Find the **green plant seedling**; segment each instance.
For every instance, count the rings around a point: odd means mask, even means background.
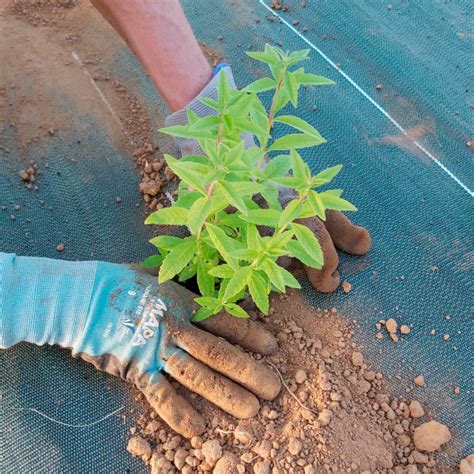
[[[159,267],[159,283],[176,277],[182,282],[195,277],[201,295],[194,300],[201,306],[193,317],[194,322],[203,320],[223,310],[239,318],[248,318],[248,313],[237,303],[248,293],[261,311],[268,315],[270,291],[285,292],[286,287],[301,288],[293,275],[277,263],[279,257],[290,256],[313,268],[320,269],[324,263],[321,247],[314,234],[297,219],[317,216],[324,221],[326,209],[355,212],[355,206],[341,197],[342,189],[316,191],[319,187],[328,184],[341,170],[341,165],[333,166],[313,175],[297,150],[322,145],[326,141],[313,126],[299,117],[283,112],[290,103],[296,109],[301,86],[319,86],[333,84],[331,80],[294,67],[308,57],[309,49],[288,53],[267,44],[263,52],[247,52],[248,56],[267,65],[271,75],[256,80],[240,90],[231,88],[223,70],[219,74],[217,99],[201,98],[202,102],[215,111],[215,115],[200,117],[188,110],[188,125],[166,127],[160,131],[167,134],[196,140],[202,150],[202,155],[183,156],[180,160],[165,154],[168,165],[180,179],[177,201],[171,206],[152,213],[146,220],[147,224],[186,226],[190,234],[185,238],[163,235],[150,240],[160,252],[143,262],[146,267]],[[294,198],[283,208],[279,201],[279,186],[294,190]],[[255,145],[245,149],[242,137],[247,132],[254,137]],[[273,94],[268,110],[258,95],[269,92]],[[273,157],[264,167],[264,161],[270,153]]]

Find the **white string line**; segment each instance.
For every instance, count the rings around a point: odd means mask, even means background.
[[[107,419],[113,416],[125,408],[124,406],[119,408],[99,419],[93,422],[84,424],[69,424],[53,418],[38,410],[34,408],[17,408],[14,410],[23,411],[29,411],[35,413],[48,420],[54,423],[64,426],[74,428],[86,428],[91,427],[106,420]]]
[[[81,60],[78,54],[73,50],[72,56],[79,64],[87,77],[89,78],[90,82],[101,99],[106,106],[109,111],[116,122],[117,122],[121,129],[128,139],[130,144],[133,146],[135,146],[134,142],[123,125],[116,113],[102,91],[96,83],[86,67]]]
[[[416,140],[411,139],[406,130],[380,105],[371,97],[349,76],[339,67],[322,51],[313,43],[304,36],[302,34],[262,0],[258,0],[261,5],[262,5],[275,16],[279,18],[281,22],[289,28],[310,47],[314,50],[340,74],[354,87],[394,125],[401,133],[412,141],[415,146],[435,163],[463,189],[472,197],[474,197],[474,192],[471,190],[456,176],[420,143]]]

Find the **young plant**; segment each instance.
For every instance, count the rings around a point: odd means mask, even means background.
[[[356,207],[341,197],[342,190],[335,189],[319,192],[314,189],[330,182],[341,169],[341,165],[330,167],[313,176],[297,150],[321,145],[325,140],[313,126],[299,117],[280,112],[290,103],[297,109],[299,87],[334,84],[330,79],[304,72],[303,68],[294,69],[295,65],[308,58],[309,49],[288,53],[266,44],[264,52],[247,52],[248,56],[267,65],[272,76],[258,79],[240,90],[231,88],[224,71],[219,72],[217,100],[201,98],[201,102],[215,111],[215,115],[200,117],[189,109],[187,125],[166,127],[160,131],[173,136],[195,139],[202,150],[202,155],[183,156],[180,160],[166,154],[167,164],[181,180],[176,201],[172,206],[153,213],[146,220],[147,224],[187,226],[190,235],[183,238],[163,234],[151,240],[160,252],[145,261],[144,265],[150,267],[160,266],[158,279],[161,283],[177,276],[181,282],[196,277],[201,296],[194,300],[201,306],[192,319],[198,321],[224,310],[238,318],[248,317],[247,312],[237,304],[248,293],[262,313],[268,314],[270,291],[285,292],[285,287],[300,288],[298,281],[276,262],[279,257],[290,256],[313,268],[322,269],[323,257],[320,245],[313,233],[297,219],[317,216],[325,221],[325,209],[355,211]],[[294,197],[283,209],[279,201],[278,186],[294,189]],[[258,95],[269,91],[273,94],[268,112]],[[245,148],[242,136],[247,133],[253,135],[256,145]],[[273,138],[274,132],[286,132],[289,128],[293,131]],[[268,154],[276,155],[264,166]]]

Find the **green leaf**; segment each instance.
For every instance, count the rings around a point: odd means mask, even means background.
[[[196,200],[202,196],[202,194],[196,191],[180,190],[178,198],[175,203],[174,206],[178,207],[182,207],[188,209],[190,209]]]
[[[318,139],[312,136],[308,135],[304,133],[299,133],[297,134],[289,134],[285,136],[279,138],[275,140],[269,148],[268,151],[297,149],[311,147],[318,145],[322,143],[326,143],[324,139]]]
[[[280,214],[277,210],[271,209],[254,209],[256,210],[251,210],[244,216],[240,217],[247,222],[265,226],[277,227],[280,218]]]
[[[325,205],[324,206],[328,209],[336,210],[341,211],[357,211],[357,208],[353,204],[348,201],[344,199],[339,197],[341,190],[328,190],[318,194]]]
[[[280,211],[282,210],[282,207],[279,201],[279,192],[278,188],[270,185],[265,188],[260,194],[265,200],[270,208]]]
[[[239,210],[245,215],[248,211],[247,207],[243,199],[243,196],[234,188],[233,183],[225,182],[225,181],[219,183],[220,190],[232,205]]]
[[[200,117],[191,125],[190,126],[190,130],[194,131],[197,130],[209,130],[214,128],[220,124],[220,118],[217,116],[211,115],[207,115],[209,116]]]
[[[260,253],[256,250],[250,249],[239,249],[241,250],[236,250],[232,252],[231,253],[232,257],[234,257],[240,260],[250,260],[250,261],[254,260],[259,257]]]
[[[240,118],[235,120],[236,126],[242,130],[250,133],[259,137],[268,137],[269,135],[266,129],[262,127],[259,123],[245,118]]]
[[[223,298],[224,301],[228,301],[230,299],[242,290],[246,285],[250,274],[252,269],[249,265],[245,267],[241,267],[234,275],[229,281],[225,290]]]
[[[271,65],[276,63],[278,59],[272,54],[264,52],[259,52],[247,51],[246,54],[250,57],[257,60],[258,61]]]
[[[215,100],[211,98],[207,97],[198,97],[198,100],[205,105],[214,110],[219,110],[219,103]]]
[[[338,165],[331,167],[327,168],[314,176],[312,179],[312,186],[317,187],[328,183],[339,173],[342,168],[342,165]]]
[[[246,233],[246,237],[247,247],[250,249],[258,251],[261,250],[261,245],[260,241],[261,237],[257,228],[256,225],[252,224],[248,224],[247,226]]]
[[[188,215],[189,211],[188,209],[178,207],[175,205],[168,208],[163,208],[149,215],[147,219],[145,220],[145,224],[172,225],[185,225],[188,219]]]
[[[201,308],[197,311],[196,312],[191,319],[191,321],[195,322],[199,322],[204,320],[207,319],[214,314],[216,314],[213,309],[202,307],[204,308]]]
[[[288,287],[292,288],[301,289],[301,286],[297,279],[289,272],[285,269],[284,268],[279,266],[279,270],[284,282],[285,286]]]
[[[246,86],[243,90],[246,92],[255,93],[259,93],[274,89],[276,87],[276,83],[274,79],[268,77],[264,77],[253,82]]]
[[[332,85],[336,83],[329,79],[322,76],[317,75],[310,73],[305,73],[302,68],[293,73],[296,77],[296,79],[300,84],[305,85],[313,85],[317,86],[326,85]]]
[[[149,242],[159,249],[162,249],[168,251],[175,247],[177,245],[182,241],[182,239],[178,237],[169,235],[161,235],[151,239]]]
[[[307,183],[311,178],[311,172],[309,168],[302,158],[296,150],[291,150],[290,153],[291,164],[293,172],[294,177],[299,181],[299,185],[303,185]]]
[[[269,300],[267,288],[268,288],[267,282],[261,277],[257,271],[253,271],[250,279],[248,284],[249,288],[250,295],[260,311],[267,315],[269,310]]]
[[[295,129],[299,130],[299,131],[303,132],[319,141],[319,143],[323,143],[326,141],[314,127],[304,120],[298,117],[290,115],[283,115],[275,118],[274,121],[288,125]]]
[[[209,274],[218,278],[224,279],[231,278],[235,274],[235,270],[229,265],[227,264],[223,264],[210,268],[208,271]]]
[[[248,318],[250,317],[248,313],[242,308],[238,305],[234,303],[228,303],[224,305],[224,309],[230,314],[236,317],[241,318]]]
[[[278,155],[269,160],[266,164],[264,171],[265,177],[268,179],[272,179],[272,178],[286,175],[289,171],[291,167],[290,155]]]
[[[296,108],[298,103],[298,92],[299,86],[298,82],[292,73],[288,71],[285,71],[284,79],[284,83],[285,89],[290,100],[294,107]]]
[[[197,271],[197,267],[196,264],[190,264],[182,270],[179,274],[178,282],[184,282],[195,276]]]
[[[307,198],[310,205],[314,212],[318,217],[324,221],[326,220],[325,205],[323,201],[318,193],[312,190],[308,193],[308,194]]]
[[[213,204],[213,200],[206,197],[202,197],[196,200],[189,211],[189,216],[188,220],[187,225],[192,234],[196,234],[210,214],[212,210]]]
[[[299,200],[295,199],[290,201],[284,209],[279,218],[278,227],[285,227],[291,222],[295,219],[298,218],[302,211],[302,204]]]
[[[298,240],[309,256],[313,259],[318,262],[323,263],[323,253],[319,242],[313,232],[306,226],[302,224],[294,223],[293,222],[292,227]]]
[[[221,106],[227,103],[230,97],[230,88],[226,71],[223,69],[221,69],[218,74],[219,75],[218,80],[217,88],[218,92],[218,101],[220,106]]]
[[[209,168],[199,163],[191,162],[182,162],[174,158],[169,155],[165,155],[166,160],[168,165],[177,176],[188,185],[205,195],[206,195],[205,184],[205,177],[208,172]]]
[[[234,250],[236,250],[244,246],[239,242],[226,235],[224,231],[220,228],[207,222],[206,227],[210,238],[215,247],[219,252],[227,263],[237,270],[237,261],[229,254]]]
[[[156,268],[160,266],[163,260],[163,256],[161,254],[157,254],[151,256],[147,258],[141,263],[141,267],[145,269],[149,269]]]
[[[173,126],[165,127],[160,129],[160,132],[176,137],[182,138],[197,139],[206,139],[214,137],[216,133],[209,129],[200,129],[194,130],[188,125],[177,125]]]
[[[160,269],[158,280],[160,284],[172,278],[179,273],[186,267],[193,257],[196,249],[196,241],[194,237],[190,237],[172,249],[168,255],[164,259]]]
[[[203,296],[213,296],[215,289],[215,280],[214,276],[210,275],[208,271],[206,263],[199,259],[197,265],[197,281],[199,290]]]
[[[262,268],[269,278],[271,282],[280,292],[285,292],[285,287],[284,280],[280,271],[280,267],[271,259],[267,258],[262,264]]]
[[[288,250],[291,252],[291,256],[297,258],[299,261],[308,266],[317,269],[322,269],[323,262],[316,261],[312,257],[311,258],[302,246],[301,243],[295,240],[291,240],[287,245]]]

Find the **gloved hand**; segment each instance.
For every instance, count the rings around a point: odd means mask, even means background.
[[[303,265],[309,280],[315,289],[322,292],[332,292],[338,288],[340,281],[340,276],[337,270],[339,259],[336,249],[355,255],[363,255],[369,251],[371,244],[371,238],[369,232],[364,228],[353,224],[345,215],[338,211],[327,210],[325,222],[317,217],[299,220],[312,230],[320,243],[324,258],[324,267],[319,270]],[[236,87],[231,68],[228,64],[224,63],[217,67],[211,80],[195,99],[184,108],[168,116],[165,122],[166,126],[187,124],[187,110],[190,109],[199,116],[214,115],[216,112],[198,100],[203,97],[217,99],[217,84],[219,71],[223,70],[226,74],[230,87]],[[182,156],[197,154],[203,154],[196,140],[184,138],[174,138],[175,142],[180,150]],[[280,201],[283,207],[295,197],[292,190],[281,187],[279,191]],[[242,137],[246,147],[256,146],[251,134],[246,133]]]
[[[250,418],[259,411],[258,397],[271,401],[280,391],[280,381],[276,374],[233,345],[192,325],[190,319],[195,308],[194,295],[183,287],[170,281],[158,287],[156,278],[126,266],[100,262],[72,262],[0,253],[0,348],[8,348],[21,341],[42,345],[57,345],[71,350],[73,356],[82,358],[100,369],[134,383],[144,394],[151,405],[165,422],[184,437],[199,435],[205,428],[204,421],[185,399],[178,395],[164,374],[168,374],[183,385],[238,418]],[[269,353],[276,345],[272,336],[256,323],[235,324],[236,318],[220,315],[207,322],[207,328],[221,334],[233,332],[233,340],[242,344],[246,340],[252,349]]]

